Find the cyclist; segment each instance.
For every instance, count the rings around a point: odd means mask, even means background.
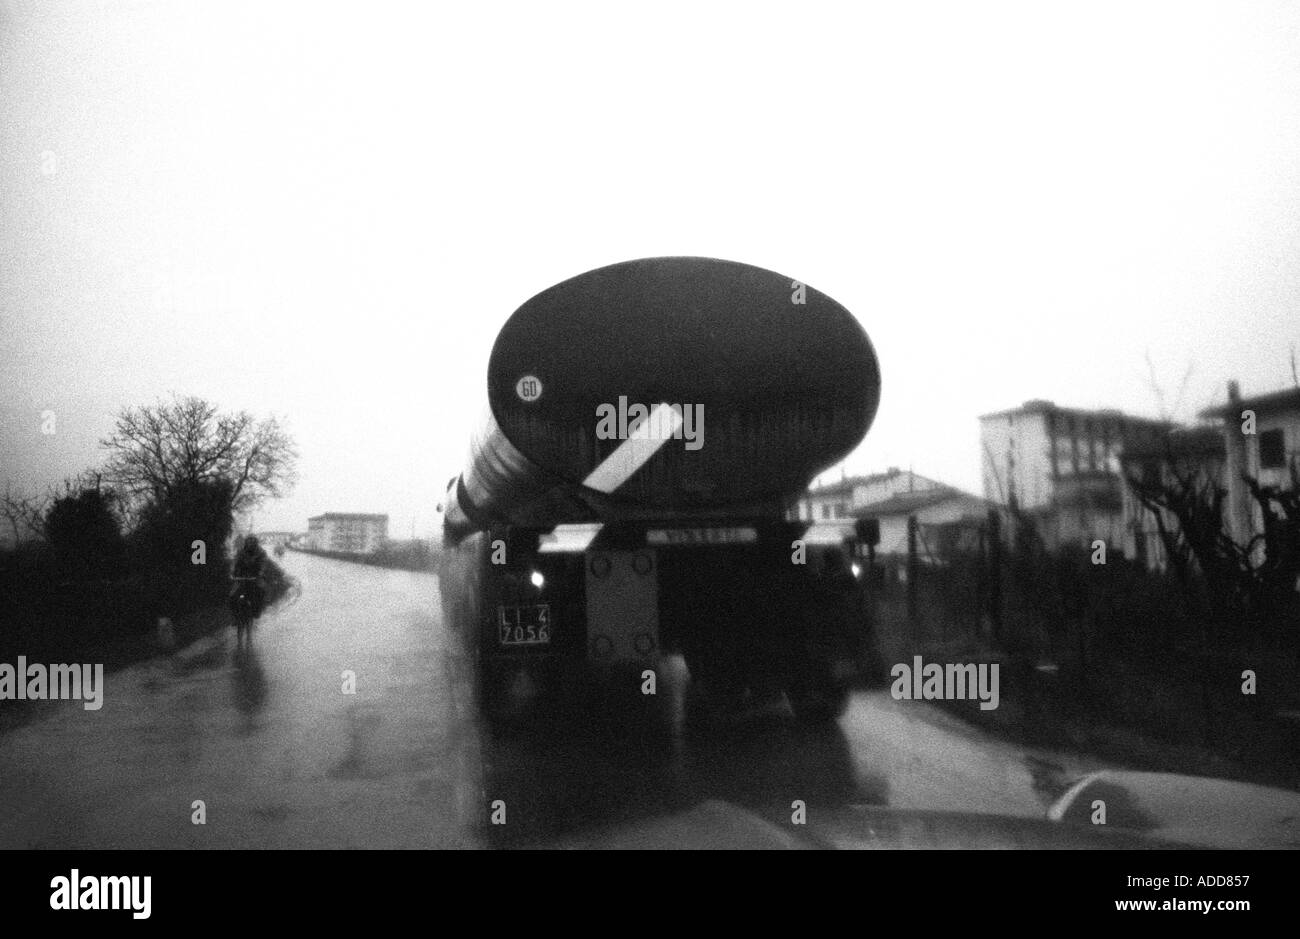
[[[249,535],[244,541],[233,563],[232,578],[235,582],[231,595],[232,606],[242,591],[247,599],[254,619],[261,615],[265,594],[264,580],[269,560],[255,536]]]

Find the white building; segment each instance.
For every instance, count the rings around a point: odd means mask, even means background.
[[[1198,488],[1217,489],[1224,493],[1222,525],[1235,543],[1244,547],[1263,532],[1263,515],[1242,477],[1247,475],[1263,486],[1286,490],[1293,488],[1300,469],[1300,388],[1242,399],[1237,382],[1228,382],[1228,403],[1204,410],[1200,416],[1214,423],[1195,427],[1176,428],[1161,439],[1127,447],[1121,459],[1126,476],[1167,486],[1180,479]],[[1126,554],[1154,570],[1163,570],[1169,565],[1161,530],[1171,534],[1178,530],[1178,522],[1169,511],[1153,512],[1145,507],[1135,493],[1126,487],[1125,502]]]
[[[813,488],[803,495],[797,503],[795,513],[798,520],[813,521],[860,516],[861,508],[901,494],[945,488],[941,482],[892,466],[886,472],[864,476],[851,477],[832,484]]]
[[[842,519],[847,533],[856,519],[875,519],[879,522],[880,540],[875,550],[881,555],[907,555],[909,518],[916,517],[919,528],[918,550],[922,557],[934,557],[956,550],[978,550],[979,532],[986,523],[991,503],[984,499],[919,474],[894,467],[883,473],[854,477],[810,490],[797,502],[795,514],[799,520],[821,522]]]
[[[1200,416],[1218,420],[1223,437],[1225,462],[1224,483],[1227,493],[1225,504],[1228,532],[1238,544],[1244,545],[1263,530],[1262,510],[1252,497],[1242,478],[1243,474],[1253,478],[1262,486],[1292,489],[1300,469],[1300,387],[1249,398],[1241,398],[1237,382],[1229,381],[1227,404],[1205,410]]]
[[[1097,538],[1117,547],[1124,542],[1123,493],[1119,457],[1125,446],[1158,438],[1168,431],[1168,422],[1131,416],[1116,410],[1085,410],[1059,407],[1047,400],[1030,400],[1020,407],[981,416],[980,421],[984,495],[989,500],[1023,510],[1037,521],[1039,533],[1051,548],[1074,543],[1086,548]]]
[[[285,531],[263,531],[255,533],[259,542],[264,548],[271,547],[276,547],[289,544],[297,537],[297,533]]]
[[[1224,443],[1221,431],[1215,427],[1174,428],[1161,439],[1129,444],[1121,455],[1121,470],[1126,480],[1131,479],[1138,484],[1181,485],[1183,481],[1194,487],[1223,487],[1225,474]],[[1179,524],[1173,513],[1165,509],[1152,510],[1145,505],[1131,486],[1126,483],[1123,490],[1124,555],[1151,570],[1160,571],[1168,569],[1169,559],[1164,539],[1178,531]]]
[[[310,550],[367,554],[376,552],[387,541],[388,519],[387,514],[341,513],[325,513],[309,519],[306,547]]]
[[[876,550],[880,555],[906,555],[908,550],[908,519],[915,516],[918,526],[918,555],[935,560],[954,551],[974,551],[979,549],[978,532],[986,522],[991,505],[987,500],[949,486],[937,485],[924,489],[897,493],[858,509],[854,513],[857,517],[878,519],[880,529],[880,540]]]

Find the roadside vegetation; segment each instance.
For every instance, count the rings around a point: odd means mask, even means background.
[[[1233,546],[1221,527],[1222,493],[1213,486],[1172,478],[1163,484],[1147,481],[1138,495],[1155,506],[1171,507],[1180,522],[1162,531],[1172,563],[1166,572],[1150,571],[1113,551],[1103,561],[1089,550],[1048,550],[1031,515],[1010,509],[1007,523],[987,525],[977,550],[930,551],[921,537],[915,559],[887,559],[875,573],[874,614],[885,663],[906,662],[915,654],[940,662],[1000,662],[1002,706],[987,712],[958,701],[950,706],[968,719],[1035,745],[1076,748],[1137,768],[1221,776],[1300,788],[1300,615],[1295,587],[1300,574],[1300,509],[1292,496],[1251,485],[1270,512],[1267,536],[1247,552]]]
[[[293,485],[296,455],[291,438],[275,418],[258,420],[246,412],[226,413],[198,397],[176,397],[168,401],[122,410],[112,434],[103,440],[104,463],[34,495],[7,490],[0,505],[10,544],[0,552],[0,660],[93,661],[116,667],[224,624],[236,517],[264,500],[281,495]],[[288,580],[273,573],[268,602],[274,602],[288,590]]]

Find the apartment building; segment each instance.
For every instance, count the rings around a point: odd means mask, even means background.
[[[984,495],[990,501],[1025,512],[1037,522],[1039,533],[1050,548],[1076,544],[1087,548],[1097,538],[1119,549],[1124,543],[1124,489],[1119,458],[1126,447],[1148,444],[1163,437],[1171,426],[1165,421],[1133,416],[1114,409],[1088,410],[1056,406],[1054,402],[1036,399],[1014,408],[979,417]]]
[[[309,550],[342,552],[360,554],[375,553],[387,539],[389,517],[385,514],[346,513],[325,513],[309,519],[306,545]]]

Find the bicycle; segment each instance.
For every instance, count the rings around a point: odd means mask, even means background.
[[[232,580],[238,585],[232,594],[230,600],[231,610],[237,629],[237,644],[243,643],[246,634],[251,635],[251,627],[260,614],[260,589],[251,589],[248,584],[257,584],[261,578],[253,576],[232,576]]]

